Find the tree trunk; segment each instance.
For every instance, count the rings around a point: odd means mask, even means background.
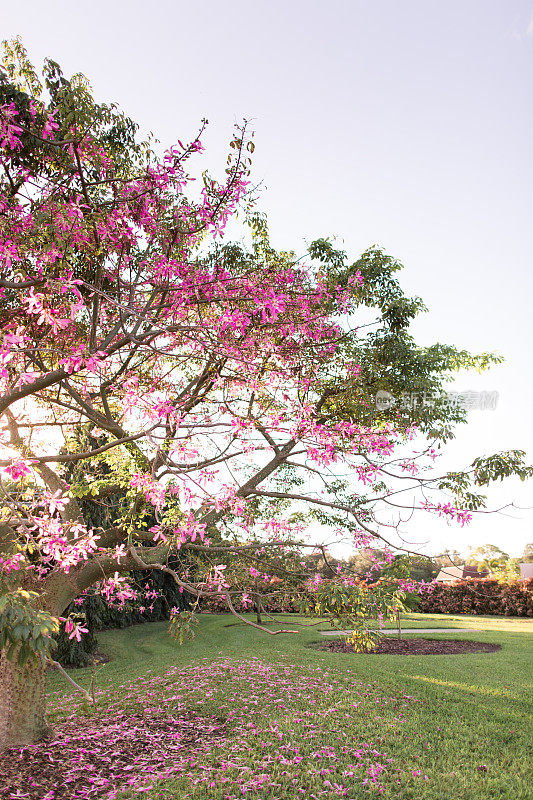
[[[23,666],[19,666],[16,660],[8,661],[4,650],[0,656],[0,751],[10,747],[17,747],[35,742],[42,738],[49,730],[45,722],[45,687],[46,665],[43,660],[29,661]]]
[[[40,657],[29,660],[21,667],[17,662],[18,651],[14,653],[13,660],[8,661],[4,649],[0,654],[0,752],[8,748],[21,746],[39,741],[51,730],[45,722],[46,702],[46,660]],[[76,576],[73,570],[69,575],[53,573],[45,579],[44,592],[41,584],[28,584],[23,587],[33,591],[41,591],[37,607],[48,612],[53,616],[58,616],[80,592],[76,584]]]
[[[255,600],[254,606],[255,604],[256,620],[257,624],[262,625],[261,608],[260,600],[257,597]]]

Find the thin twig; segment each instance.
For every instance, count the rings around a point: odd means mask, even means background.
[[[95,699],[84,689],[72,679],[64,669],[60,663],[50,658],[49,662],[54,668],[58,669],[65,678],[69,682],[78,690],[81,692],[85,699],[92,703],[95,703]]]

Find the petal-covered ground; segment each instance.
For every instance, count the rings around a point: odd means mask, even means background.
[[[53,800],[104,798],[111,800],[125,790],[157,796],[161,780],[172,779],[177,790],[166,797],[213,796],[229,799],[246,797],[352,797],[364,788],[382,792],[382,778],[395,770],[383,742],[355,741],[346,723],[354,714],[368,715],[369,721],[387,706],[392,724],[402,722],[404,708],[415,701],[411,696],[382,697],[372,685],[331,675],[319,667],[302,668],[284,663],[271,664],[255,659],[240,661],[227,659],[169,671],[160,676],[140,678],[125,685],[116,696],[100,694],[96,709],[85,710],[75,697],[64,697],[55,703],[54,737],[34,746],[10,750],[0,761],[0,798],[4,799]]]

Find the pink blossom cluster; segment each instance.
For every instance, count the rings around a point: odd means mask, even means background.
[[[421,506],[426,510],[440,517],[444,517],[448,520],[458,522],[462,527],[467,524],[472,520],[472,514],[468,511],[464,509],[458,509],[450,503],[435,503],[426,502]]]

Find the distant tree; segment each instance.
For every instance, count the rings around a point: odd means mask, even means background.
[[[522,556],[521,561],[525,563],[533,563],[533,543],[529,543],[525,545],[525,547]]]
[[[390,553],[386,549],[366,547],[356,550],[347,560],[347,567],[350,573],[359,578],[372,582],[378,580],[382,573],[382,568],[390,563],[391,557]]]
[[[384,567],[382,571],[382,577],[410,578],[417,581],[430,581],[436,576],[438,569],[431,559],[420,555],[400,554],[395,556],[390,565]]]
[[[465,562],[459,551],[453,549],[441,554],[433,557],[433,561],[438,567],[443,568],[462,565]]]
[[[324,550],[317,553],[313,553],[305,554],[302,559],[302,563],[309,569],[326,579],[334,577],[339,574],[340,570],[345,570],[349,563],[335,558],[328,551],[326,547]]]
[[[492,574],[496,569],[504,567],[509,562],[510,558],[509,554],[505,552],[495,545],[491,544],[486,544],[474,549],[471,549],[467,557],[467,563],[474,566],[478,567],[478,569],[488,569]]]

